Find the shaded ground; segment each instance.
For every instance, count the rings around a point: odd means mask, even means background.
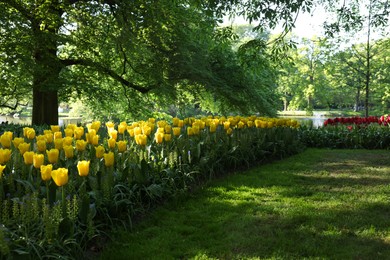
[[[116,239],[102,252],[101,259],[390,259],[390,152],[381,150],[341,150],[309,149],[303,153],[284,160],[265,165],[218,180],[191,195],[183,201],[162,206],[138,225],[132,232],[118,231],[112,236]]]

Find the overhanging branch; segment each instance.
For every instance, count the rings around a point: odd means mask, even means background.
[[[67,59],[65,60],[61,60],[61,63],[65,66],[78,65],[87,66],[95,69],[109,76],[122,84],[135,90],[141,93],[146,93],[152,90],[154,88],[152,87],[143,87],[135,84],[127,80],[121,76],[111,69],[108,68],[97,62],[87,59]]]

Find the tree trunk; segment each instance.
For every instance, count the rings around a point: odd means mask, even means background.
[[[33,101],[32,124],[35,125],[41,125],[45,124],[50,125],[58,125],[58,95],[57,91],[42,91],[37,87],[33,87]]]
[[[361,87],[357,88],[355,99],[355,103],[354,112],[357,112],[361,109],[359,108],[360,102],[360,88]]]

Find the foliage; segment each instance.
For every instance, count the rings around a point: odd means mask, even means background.
[[[175,117],[170,125],[165,119],[157,121],[151,117],[148,121],[139,121],[129,124],[122,122],[117,125],[108,121],[103,127],[98,120],[84,127],[71,124],[62,129],[56,125],[49,126],[16,128],[16,132],[6,131],[0,135],[0,218],[3,225],[0,231],[2,241],[0,254],[4,257],[25,257],[36,258],[59,257],[75,257],[86,251],[90,243],[99,237],[103,236],[105,231],[121,224],[125,228],[131,226],[134,216],[146,212],[158,202],[166,199],[183,195],[196,184],[236,169],[249,166],[253,163],[272,158],[282,158],[298,152],[302,147],[297,137],[298,125],[296,121],[275,118],[231,116],[227,117],[187,118],[181,120]]]

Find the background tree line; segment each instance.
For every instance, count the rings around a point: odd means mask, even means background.
[[[316,46],[308,41],[305,52],[295,52],[294,43],[285,37],[293,26],[299,12],[310,12],[315,4],[322,4],[337,15],[336,23],[326,24],[328,35],[333,37],[343,30],[350,31],[363,29],[365,18],[372,29],[387,25],[388,7],[385,1],[368,0],[369,16],[362,16],[358,11],[359,1],[338,5],[331,1],[320,0],[278,1],[274,0],[256,1],[221,0],[204,1],[192,0],[168,0],[150,1],[104,0],[92,1],[70,0],[0,0],[0,107],[14,110],[27,105],[32,107],[32,124],[58,124],[58,107],[60,102],[73,103],[77,101],[89,109],[84,112],[93,111],[93,118],[109,118],[132,119],[161,112],[173,115],[184,115],[199,110],[209,113],[259,113],[263,115],[275,115],[283,99],[285,109],[299,108],[310,109],[321,107],[350,106],[347,101],[339,95],[329,98],[342,87],[354,89],[353,99],[360,101],[362,93],[355,88],[364,88],[366,96],[365,105],[376,103],[380,95],[384,108],[386,104],[386,70],[381,66],[378,84],[373,76],[375,63],[371,56],[375,52],[372,45],[366,45],[366,53],[362,56],[357,45],[349,52],[335,53],[332,60]],[[254,26],[235,30],[231,26],[221,27],[221,23],[226,16],[242,16]],[[351,73],[333,81],[341,84],[328,83],[335,75],[355,70],[365,54],[365,78],[357,77],[348,78]],[[279,24],[283,24],[283,34],[275,37],[268,33]],[[336,61],[335,57],[340,57],[340,64],[333,69],[329,64]],[[356,109],[361,106],[355,101]]]

